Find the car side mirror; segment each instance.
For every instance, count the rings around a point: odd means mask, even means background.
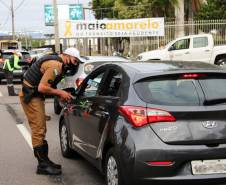
[[[176,50],[175,49],[175,47],[173,45],[169,47],[168,51]]]

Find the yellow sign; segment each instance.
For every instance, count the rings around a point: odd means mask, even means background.
[[[65,24],[65,31],[64,36],[67,37],[71,37],[72,35],[71,22],[72,21],[66,21]]]
[[[88,38],[95,37],[133,37],[156,36],[164,36],[164,18],[147,18],[143,19],[137,19],[115,20],[107,20],[79,21],[75,21],[61,20],[59,24],[64,26],[60,26],[60,37],[65,38],[80,38],[84,37]]]

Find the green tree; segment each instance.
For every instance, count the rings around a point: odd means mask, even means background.
[[[178,0],[94,0],[93,3],[93,8],[97,19],[104,18],[119,18],[123,19],[132,18],[136,18],[157,17],[174,17],[174,6],[178,5]]]
[[[212,19],[226,19],[226,0],[207,0],[207,4],[203,5],[199,11],[195,14],[195,19],[209,20]]]
[[[114,13],[111,9],[114,5],[115,0],[93,0],[92,6],[92,10],[93,9],[95,13],[95,17],[98,19],[108,18],[112,18],[114,17]]]

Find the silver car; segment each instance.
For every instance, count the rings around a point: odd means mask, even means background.
[[[72,88],[77,89],[77,88],[82,82],[87,75],[92,71],[102,64],[106,63],[121,62],[127,62],[130,60],[128,59],[123,57],[117,56],[88,56],[84,57],[81,57],[80,60],[81,61],[78,68],[76,73],[73,75],[66,75],[65,77],[57,86],[58,89],[67,89]],[[62,109],[62,102],[60,102],[58,97],[56,95],[54,98],[54,112],[59,115]]]

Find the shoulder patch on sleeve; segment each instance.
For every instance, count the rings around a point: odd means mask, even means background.
[[[49,79],[48,82],[49,84],[53,84],[53,80],[51,79]]]
[[[54,69],[53,73],[54,71],[54,75],[55,77],[59,75],[57,74],[59,74],[57,69]]]

